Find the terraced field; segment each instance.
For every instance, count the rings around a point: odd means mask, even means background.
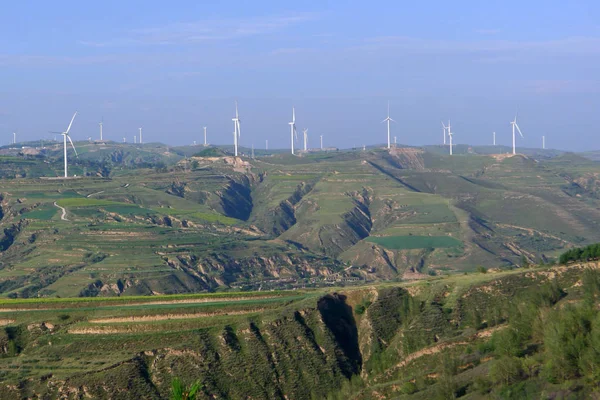
[[[157,145],[140,146],[86,143],[83,160],[73,161],[75,168],[88,169],[87,176],[68,180],[29,177],[27,171],[50,170],[61,163],[56,148],[40,158],[5,157],[5,164],[21,169],[26,178],[4,179],[1,187],[3,236],[0,240],[0,293],[14,297],[47,296],[109,296],[178,293],[223,289],[300,288],[368,280],[415,278],[455,271],[470,271],[480,266],[506,268],[550,260],[570,246],[600,241],[600,186],[595,182],[600,175],[596,162],[570,154],[541,154],[538,158],[492,154],[461,154],[451,157],[419,149],[398,149],[304,154],[298,158],[284,153],[250,159],[220,156],[222,150],[210,148],[210,157],[193,157],[194,147],[171,149]]]

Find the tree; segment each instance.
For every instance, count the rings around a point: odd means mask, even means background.
[[[202,387],[202,384],[198,381],[192,383],[189,387],[184,384],[179,378],[174,378],[171,384],[171,390],[172,388],[171,397],[172,400],[195,400],[199,391]]]

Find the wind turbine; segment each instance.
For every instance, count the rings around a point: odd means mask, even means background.
[[[542,136],[542,149],[545,149],[545,136]]]
[[[204,135],[204,146],[207,146],[207,127],[205,126],[203,127]]]
[[[390,122],[397,122],[390,118],[389,106],[389,102],[388,100],[387,114],[387,118],[382,121],[382,123],[385,122],[387,122],[387,147],[389,150],[391,146],[390,141]]]
[[[238,105],[236,100],[235,102],[235,106],[236,112],[235,117],[231,119],[234,123],[234,154],[237,158],[238,154],[238,140],[241,135],[240,126],[240,122],[238,110]]]
[[[293,106],[293,112],[292,121],[290,122],[289,123],[291,130],[291,153],[293,156],[294,152],[294,138],[298,139],[297,138],[297,132],[295,122],[295,109]]]
[[[100,141],[104,140],[103,139],[103,117],[100,123],[99,121],[100,137]]]
[[[448,154],[453,155],[453,134],[451,131],[451,127],[450,120],[447,129],[448,129],[449,145],[450,149]]]
[[[511,121],[512,129],[512,154],[515,155],[516,153],[516,140],[515,127],[518,132],[522,138],[524,137],[517,123],[517,116],[515,113],[515,117],[513,121]]]
[[[308,130],[307,128],[304,128],[303,131],[304,148],[304,152],[307,152],[307,142],[308,138],[307,134]]]
[[[266,139],[265,142],[265,150],[268,150],[268,139]]]
[[[320,135],[320,149],[323,150],[323,135]]]
[[[68,176],[67,172],[68,168],[67,153],[67,139],[68,139],[74,151],[76,156],[78,157],[78,155],[73,143],[73,142],[69,134],[71,128],[74,120],[77,114],[77,110],[73,116],[67,129],[65,132],[51,132],[54,133],[59,133],[64,136],[63,137],[64,151],[64,177],[67,178]]]
[[[142,144],[143,144],[142,135],[142,129],[140,126],[139,131],[139,143]]]
[[[493,132],[493,146],[496,146],[496,132]]]
[[[13,144],[16,144],[16,132],[13,132]]]

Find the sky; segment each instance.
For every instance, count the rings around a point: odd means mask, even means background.
[[[3,3],[0,18],[0,144],[7,144],[16,130],[19,141],[53,137],[48,131],[64,131],[75,109],[79,112],[71,136],[78,141],[99,135],[98,123],[103,119],[106,139],[132,141],[141,125],[145,140],[180,145],[202,142],[202,127],[206,125],[210,144],[230,144],[233,140],[234,101],[239,103],[242,145],[262,147],[268,138],[270,148],[289,147],[291,110],[295,106],[298,131],[308,127],[309,147],[318,147],[318,136],[323,135],[324,146],[347,147],[378,144],[386,141],[385,112],[390,101],[393,134],[402,145],[441,144],[443,131],[440,121],[451,119],[455,143],[490,144],[495,130],[498,144],[511,144],[511,121],[517,112],[518,122],[525,137],[517,139],[520,146],[539,147],[545,134],[547,147],[577,151],[600,148],[600,2],[571,0],[439,1],[235,1],[118,1],[22,0]]]

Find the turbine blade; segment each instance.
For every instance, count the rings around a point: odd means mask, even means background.
[[[238,137],[241,137],[241,127],[240,122],[241,121],[237,120],[236,125],[237,125]]]
[[[524,138],[524,137],[518,125],[518,124],[515,123],[515,128],[516,126],[517,130],[522,138]]]
[[[66,134],[68,135],[66,135],[74,151],[76,156],[78,157],[78,154],[76,150],[72,140],[70,136],[70,135]]]
[[[389,118],[390,121],[393,122],[397,122],[393,119]]]
[[[77,114],[77,111],[76,111],[73,116],[68,127],[66,131],[67,135],[69,133],[74,120]]]

